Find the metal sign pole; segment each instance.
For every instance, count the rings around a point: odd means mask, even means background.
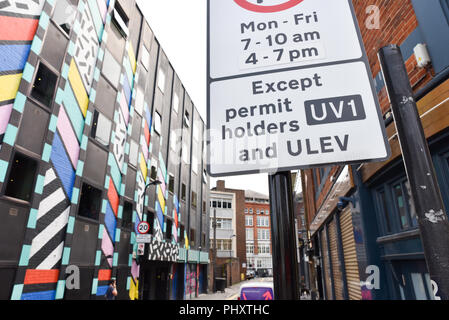
[[[412,90],[399,46],[391,45],[383,48],[378,52],[392,108],[406,171],[418,219],[424,253],[432,283],[432,290],[436,299],[449,300],[449,222],[438,184],[431,156],[417,109]]]
[[[299,300],[300,298],[298,267],[296,244],[294,209],[293,204],[292,181],[290,172],[286,171],[274,174],[269,176],[269,183],[272,241],[272,247],[274,294],[276,300]]]

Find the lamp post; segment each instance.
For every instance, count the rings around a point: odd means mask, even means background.
[[[232,286],[232,246],[233,248],[232,243],[232,238],[236,236],[234,233],[230,238],[231,242],[230,258],[230,286]]]
[[[158,185],[162,184],[162,182],[158,180],[154,180],[145,186],[143,198],[142,207],[142,215],[143,217],[145,207],[145,203],[147,190],[150,186],[154,185]],[[139,280],[140,284],[139,291],[139,300],[143,300],[143,290],[145,281],[144,280],[144,273],[142,270],[142,268],[140,268],[139,273]]]

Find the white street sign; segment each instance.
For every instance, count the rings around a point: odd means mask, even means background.
[[[389,148],[368,62],[350,0],[209,0],[209,36],[208,101],[209,149],[209,168],[211,176],[221,176],[294,169],[325,165],[386,160],[389,156]]]
[[[151,243],[152,237],[150,234],[137,234],[136,237],[136,242],[139,243]]]

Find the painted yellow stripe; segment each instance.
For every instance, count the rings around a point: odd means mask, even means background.
[[[140,153],[140,167],[144,180],[145,181],[146,181],[147,175],[148,170],[146,164],[145,159],[142,153]]]
[[[87,112],[89,100],[88,96],[85,89],[80,75],[74,59],[72,59],[70,66],[69,72],[69,76],[68,77],[72,88],[78,102],[80,108],[85,118]]]
[[[134,51],[131,43],[129,44],[128,53],[129,57],[133,71],[134,74],[136,72],[137,64],[137,63]]]
[[[165,199],[162,193],[162,191],[160,187],[157,188],[158,192],[158,197],[159,203],[162,209],[162,211],[165,215]]]
[[[131,300],[135,300],[138,299],[138,280],[131,279],[131,282],[129,291],[129,295]],[[136,284],[133,282],[136,281]]]
[[[16,96],[18,91],[22,76],[22,73],[18,74],[0,76],[0,101],[5,101],[14,99]]]

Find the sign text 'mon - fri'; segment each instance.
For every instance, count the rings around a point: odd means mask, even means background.
[[[280,169],[290,169],[320,165],[386,159],[389,153],[385,137],[385,129],[380,122],[381,116],[373,87],[366,56],[361,44],[350,0],[306,0],[294,7],[278,13],[255,13],[236,5],[236,0],[209,0],[209,55],[208,122],[210,130],[210,174],[215,175],[241,174]]]

